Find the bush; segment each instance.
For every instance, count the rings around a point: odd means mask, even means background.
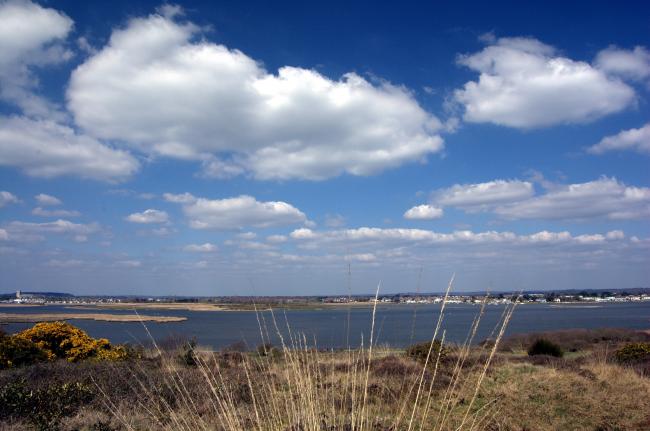
[[[549,340],[542,338],[535,341],[528,349],[528,355],[531,356],[542,355],[546,355],[556,357],[562,357],[564,353],[561,347]]]
[[[281,350],[269,343],[265,343],[258,346],[257,348],[257,352],[259,356],[265,357],[267,356],[273,359],[278,359],[282,358],[283,354]]]
[[[28,388],[25,380],[19,380],[0,388],[0,420],[25,420],[30,422],[39,430],[58,430],[63,417],[74,415],[82,405],[86,404],[94,398],[94,394],[87,385],[76,383],[53,384],[45,388],[34,390]]]
[[[31,328],[18,333],[14,337],[33,343],[44,352],[47,358],[51,360],[59,358],[65,359],[71,362],[92,358],[100,360],[119,360],[127,358],[129,352],[122,346],[112,346],[107,339],[95,339],[91,337],[84,331],[65,322],[43,322],[35,325]]]
[[[406,349],[406,355],[411,358],[423,364],[426,362],[427,355],[429,354],[429,350],[431,350],[429,358],[429,365],[435,364],[440,354],[440,361],[443,361],[448,356],[449,352],[447,348],[443,346],[439,340],[434,340],[430,342],[423,342],[412,345]]]
[[[29,340],[14,336],[7,336],[0,333],[0,369],[10,368],[16,366],[30,365],[37,362],[47,360],[47,356],[45,352],[34,343]]]
[[[196,340],[197,339],[193,338],[188,341],[183,345],[181,354],[180,355],[180,359],[183,364],[189,366],[194,366],[198,365],[197,360],[195,353],[195,348],[197,344]]]
[[[643,343],[634,343],[628,344],[615,352],[615,356],[616,360],[620,363],[631,363],[638,362],[642,361],[646,359],[650,359],[650,343]]]

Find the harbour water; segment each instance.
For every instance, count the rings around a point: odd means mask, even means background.
[[[277,344],[278,329],[286,338],[289,327],[293,334],[304,334],[310,345],[316,344],[319,348],[335,348],[360,345],[362,341],[367,344],[370,333],[372,311],[371,307],[353,308],[340,307],[310,310],[289,310],[277,309],[272,312],[230,311],[140,310],[139,314],[187,317],[187,321],[170,323],[147,323],[145,328],[143,324],[70,319],[71,323],[85,330],[93,337],[104,337],[116,343],[149,343],[152,337],[159,341],[171,336],[194,337],[200,345],[217,350],[241,341],[251,348],[261,344],[260,330]],[[594,305],[572,304],[526,304],[518,305],[505,334],[523,333],[576,328],[613,328],[650,329],[650,301]],[[391,305],[377,306],[375,325],[375,335],[378,344],[402,347],[417,341],[430,339],[440,312],[440,305]],[[473,321],[480,310],[480,306],[465,304],[447,304],[442,328],[446,331],[446,339],[453,342],[463,342]],[[491,305],[486,308],[475,342],[480,341],[490,336],[504,311],[504,306]],[[82,311],[75,307],[49,305],[40,307],[8,307],[0,309],[0,313],[73,313]],[[14,323],[1,326],[5,331],[11,333],[31,326],[31,323]],[[83,312],[118,314],[133,314],[134,310],[109,310],[92,308]]]

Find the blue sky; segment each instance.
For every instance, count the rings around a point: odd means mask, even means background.
[[[454,2],[443,6],[431,3],[323,3],[187,2],[176,4],[145,2],[0,1],[0,290],[52,290],[83,294],[232,295],[273,294],[345,294],[347,267],[351,266],[353,292],[370,293],[381,280],[383,292],[415,291],[422,270],[421,290],[440,292],[453,272],[457,273],[456,290],[647,287],[650,274],[650,180],[647,169],[650,152],[650,8],[640,2],[622,7],[602,1],[584,5]]]

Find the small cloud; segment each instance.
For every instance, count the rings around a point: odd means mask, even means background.
[[[267,242],[276,243],[281,243],[286,242],[288,238],[284,235],[271,235],[266,238]]]
[[[167,236],[175,232],[176,231],[175,229],[171,229],[167,227],[163,226],[164,227],[156,228],[152,229],[151,232],[154,236]]]
[[[51,195],[41,193],[35,196],[35,200],[41,205],[46,206],[54,206],[61,205],[62,201],[55,197]]]
[[[112,195],[130,197],[134,197],[139,199],[148,200],[155,199],[156,195],[152,193],[141,193],[134,190],[129,189],[125,189],[119,188],[121,189],[112,189],[107,191],[108,194]]]
[[[73,259],[63,260],[53,259],[48,261],[46,265],[51,267],[60,268],[67,268],[78,267],[83,266],[84,262],[80,260]]]
[[[37,216],[46,217],[77,217],[81,215],[78,211],[72,210],[62,210],[64,209],[50,210],[44,209],[40,207],[37,207],[32,210],[32,214]]]
[[[421,205],[413,207],[404,213],[404,218],[412,220],[430,220],[440,218],[443,216],[443,209],[429,205]]]
[[[0,191],[0,208],[8,204],[16,203],[20,202],[16,196],[9,192],[5,191]]]
[[[117,261],[115,262],[116,266],[131,268],[135,268],[143,266],[141,262],[137,260],[120,260],[122,261]]]
[[[184,247],[183,250],[189,252],[193,252],[206,253],[213,252],[217,251],[218,247],[215,245],[211,243],[206,243],[202,244],[191,244]]]
[[[624,130],[615,135],[605,137],[601,141],[586,150],[592,154],[602,154],[611,151],[622,151],[627,150],[646,155],[650,155],[650,122],[640,128],[634,129]]]
[[[433,88],[429,86],[423,86],[422,88],[425,93],[431,95],[437,94],[436,93],[437,91]]]
[[[173,203],[188,204],[196,201],[197,198],[191,194],[187,192],[181,194],[163,193],[164,200]]]
[[[97,49],[91,45],[87,38],[84,36],[77,38],[77,45],[80,50],[85,53],[91,55],[95,54],[97,51]]]
[[[346,222],[346,218],[339,214],[327,214],[325,217],[325,223],[324,221],[325,226],[333,228],[341,227],[345,226]]]
[[[248,240],[255,239],[257,236],[257,234],[253,232],[244,232],[246,233],[241,233],[236,235],[238,238]]]
[[[290,233],[290,237],[294,239],[308,239],[313,238],[315,237],[315,233],[310,229],[306,228],[299,228]]]
[[[169,219],[168,214],[164,211],[153,209],[148,209],[142,212],[131,214],[124,219],[130,222],[143,224],[160,223],[168,223]]]

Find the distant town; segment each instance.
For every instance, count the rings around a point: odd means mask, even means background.
[[[51,305],[82,305],[136,303],[195,303],[233,305],[252,305],[257,304],[281,306],[302,306],[356,304],[373,304],[376,295],[295,296],[230,296],[198,297],[163,296],[85,296],[54,292],[17,292],[0,294],[0,304]],[[447,299],[447,303],[481,304],[485,301],[489,304],[530,303],[574,303],[578,302],[595,303],[650,301],[650,288],[632,288],[634,289],[594,290],[570,290],[539,292],[496,292],[492,293],[474,292],[450,295]],[[399,293],[395,294],[378,295],[377,301],[383,304],[432,304],[441,303],[444,299],[444,293]]]

